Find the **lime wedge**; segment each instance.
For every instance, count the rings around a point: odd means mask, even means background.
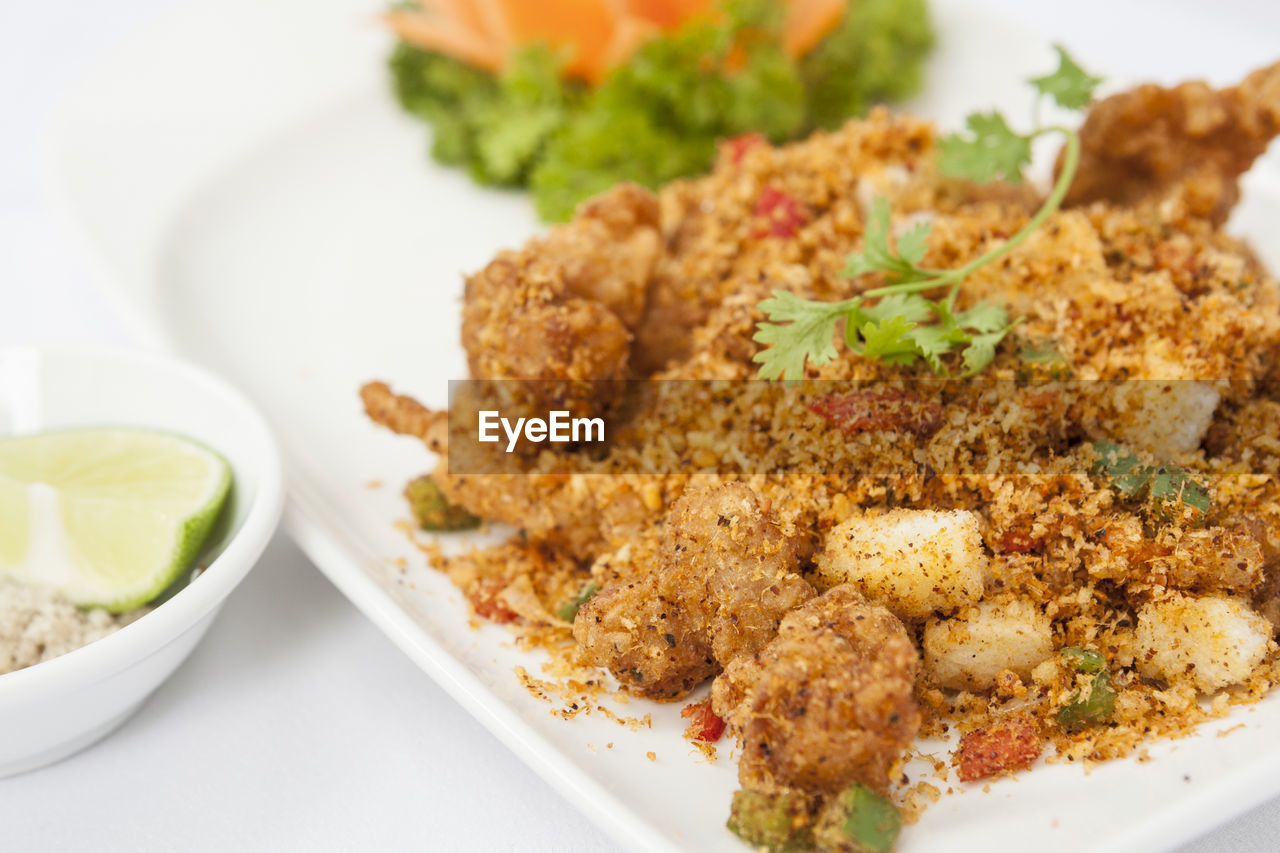
[[[53,588],[78,605],[123,613],[155,598],[189,566],[205,542],[230,491],[231,473],[228,464],[216,453],[180,436],[136,429],[116,428],[59,431],[0,440],[0,570],[21,581]]]

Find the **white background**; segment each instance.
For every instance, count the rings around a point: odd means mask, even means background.
[[[614,845],[466,714],[340,596],[285,537],[278,536],[186,665],[129,721],[106,741],[55,766],[0,782],[0,850],[556,850],[614,850]],[[55,218],[44,191],[44,141],[53,107],[94,63],[164,12],[190,0],[129,0],[20,3],[0,0],[0,345],[67,341],[129,344],[126,326],[101,295],[102,283]],[[1188,845],[1186,851],[1275,849],[1280,832],[1280,802],[1273,802]],[[1134,45],[1134,32],[1106,32],[1105,3],[1066,3],[1052,13],[1062,30],[1096,25],[1095,43]],[[1215,2],[1221,18],[1280,35],[1280,3]],[[1188,66],[1201,70],[1197,52],[1209,60],[1231,46],[1220,39],[1208,45],[1187,41]],[[1150,3],[1156,30],[1196,4]],[[1019,8],[1015,0],[989,3]]]

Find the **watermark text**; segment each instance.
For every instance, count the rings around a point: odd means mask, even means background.
[[[548,441],[552,443],[575,444],[587,442],[603,442],[605,438],[605,424],[603,418],[572,417],[572,413],[566,410],[549,411],[547,418],[534,417],[530,418],[521,417],[514,420],[504,417],[496,410],[481,410],[479,414],[478,441],[488,443],[496,443],[502,441],[502,433],[507,437],[506,453],[513,452],[522,434],[527,441],[537,443]]]

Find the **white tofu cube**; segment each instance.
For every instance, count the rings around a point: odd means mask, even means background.
[[[952,619],[929,619],[922,634],[925,669],[940,686],[953,689],[984,690],[993,686],[1001,670],[1011,670],[1025,681],[1030,678],[1032,670],[1054,653],[1051,621],[1031,601],[1015,600],[1009,603],[985,602],[963,610]]]
[[[938,612],[948,612],[977,601],[981,597],[988,563],[976,516],[965,510],[947,511],[897,509],[880,516],[851,519],[832,529],[825,539],[822,552],[816,558],[819,586],[826,588],[845,583],[853,583],[868,597],[905,619],[919,620]]]
[[[1169,597],[1145,605],[1138,613],[1136,663],[1142,675],[1172,682],[1188,680],[1203,692],[1212,692],[1245,680],[1266,655],[1272,632],[1270,623],[1241,600],[1223,596],[1197,597],[1173,592]]]

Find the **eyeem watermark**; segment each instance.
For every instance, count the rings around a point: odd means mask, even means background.
[[[1120,482],[1135,495],[1149,481],[1160,490],[1181,458],[1202,449],[1211,458],[1225,439],[1210,428],[1222,420],[1220,401],[1257,395],[1251,385],[1235,391],[1219,380],[1086,380],[1060,376],[1047,367],[1045,376],[957,379],[925,377],[887,381],[823,380],[783,383],[761,380],[451,380],[447,450],[451,475],[596,475],[791,474],[862,477],[886,454],[893,454],[900,472],[882,484],[886,494],[905,495],[937,476],[989,474],[1056,477],[1078,463],[1088,469],[1098,446],[1120,448],[1132,471]],[[991,455],[983,437],[995,430],[1009,437],[1011,453]],[[1187,466],[1195,482],[1207,483],[1205,466]],[[989,460],[998,458],[1009,470],[992,470]]]
[[[605,438],[605,424],[603,418],[572,417],[572,413],[566,410],[550,411],[546,419],[538,417],[510,419],[502,416],[498,410],[483,410],[479,413],[478,440],[485,443],[496,443],[501,441],[500,428],[507,438],[506,453],[513,452],[521,436],[528,441],[536,443],[547,441],[554,443],[576,444],[590,442],[603,442]]]

